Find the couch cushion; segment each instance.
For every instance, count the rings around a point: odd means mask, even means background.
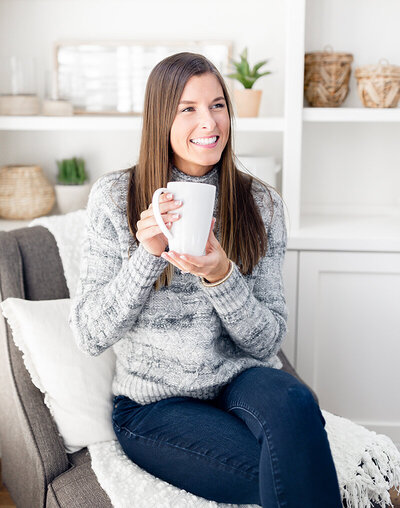
[[[91,467],[91,462],[87,461],[71,468],[67,471],[60,475],[48,486],[46,508],[54,508],[58,507],[73,508],[112,508],[111,502],[105,491],[101,488]]]
[[[69,464],[72,466],[78,466],[87,462],[90,462],[91,460],[89,451],[87,447],[86,447],[76,452],[71,454],[67,454]]]

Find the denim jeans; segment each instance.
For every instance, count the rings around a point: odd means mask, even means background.
[[[174,397],[143,405],[121,395],[114,397],[113,424],[117,438],[127,456],[136,464],[153,475],[177,487],[209,500],[225,503],[242,504],[258,504],[266,508],[342,508],[339,486],[325,427],[325,420],[309,389],[292,375],[282,370],[266,367],[252,367],[241,373],[222,389],[215,399],[204,400],[183,396]]]

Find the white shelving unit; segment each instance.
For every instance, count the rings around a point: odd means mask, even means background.
[[[142,127],[142,116],[80,115],[74,115],[67,117],[31,116],[0,116],[0,130],[7,131],[97,131],[140,131]],[[284,132],[284,117],[259,117],[257,118],[236,118],[235,126],[237,132]]]
[[[297,0],[293,3],[289,0],[286,3],[286,29],[285,118],[282,183],[282,195],[288,207],[289,237],[288,248],[305,250],[344,250],[400,252],[400,201],[394,206],[388,206],[383,213],[382,207],[365,207],[356,211],[347,206],[347,213],[343,213],[343,205],[330,206],[329,214],[326,207],[310,211],[309,207],[301,202],[301,193],[303,180],[304,164],[302,153],[304,142],[309,142],[304,136],[305,126],[319,123],[323,125],[334,124],[340,130],[340,124],[347,123],[359,124],[367,122],[371,125],[389,122],[400,125],[400,108],[380,109],[359,107],[315,108],[304,106],[304,68],[306,0]]]
[[[343,107],[337,108],[321,108],[303,107],[303,121],[306,122],[400,122],[400,108],[375,109],[371,108],[357,108]]]
[[[140,132],[142,127],[142,116],[136,116],[88,115],[77,115],[65,117],[57,117],[41,116],[0,116],[0,131],[16,132],[21,131],[42,132],[67,131],[80,132],[113,131]],[[283,133],[285,126],[284,117],[260,117],[256,118],[235,118],[234,126],[237,133],[248,132],[268,133],[271,132]],[[0,219],[0,230],[7,231],[27,226],[31,220],[10,220]]]
[[[305,26],[319,34],[316,38],[309,37],[322,51],[321,38],[326,36],[343,46],[340,51],[354,51],[356,27],[344,23],[348,13],[339,2],[328,0],[286,1],[287,47],[285,86],[285,117],[282,192],[289,209],[290,229],[288,245],[292,275],[287,293],[292,300],[290,308],[295,314],[294,363],[298,372],[316,391],[322,408],[352,420],[374,431],[388,435],[396,442],[400,442],[400,411],[395,403],[400,376],[396,363],[400,355],[400,319],[398,315],[400,268],[400,193],[390,192],[395,187],[397,138],[394,133],[400,124],[400,109],[373,109],[360,107],[317,108],[305,107],[303,95],[304,53],[317,48],[306,49]],[[358,19],[361,26],[365,8],[365,21],[371,23],[373,2],[366,0],[349,14],[349,20]],[[367,167],[365,153],[370,153],[378,169]],[[398,37],[393,31],[391,44],[398,44]],[[379,51],[385,52],[389,44],[386,39]],[[367,53],[373,44],[363,39]],[[380,192],[379,199],[373,200],[376,186]],[[293,306],[293,287],[296,292],[296,307]],[[381,196],[390,196],[390,201],[385,203]],[[293,266],[297,260],[296,279]]]

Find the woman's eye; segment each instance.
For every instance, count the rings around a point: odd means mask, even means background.
[[[223,108],[224,106],[224,104],[220,103],[213,105],[216,106],[220,107],[217,109]],[[189,108],[185,108],[185,109],[181,111],[184,112],[188,110],[193,109],[193,107],[187,107]]]

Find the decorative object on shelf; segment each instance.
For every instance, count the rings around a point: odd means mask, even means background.
[[[56,161],[59,170],[55,187],[56,199],[60,214],[64,214],[85,208],[87,203],[88,198],[91,187],[90,183],[84,183],[89,179],[85,170],[85,164],[83,159],[75,157],[71,159],[64,159],[60,161]]]
[[[0,168],[0,217],[7,219],[11,219],[22,220],[31,219],[45,215],[51,211],[55,202],[55,196],[54,189],[43,173],[42,168],[36,165],[10,165]]]
[[[48,99],[44,99],[42,103],[42,115],[47,116],[70,116],[74,114],[73,107],[71,103],[67,101],[62,100]]]
[[[36,69],[37,65],[35,57],[12,56],[8,58],[4,57],[0,57],[0,115],[38,115],[40,111],[40,100],[37,94],[37,73]]]
[[[273,156],[257,156],[242,154],[244,155],[238,155],[237,158],[244,167],[250,171],[250,173],[268,184],[276,188],[278,183],[278,179],[277,176],[281,169],[281,164],[277,162],[276,158]]]
[[[359,97],[365,107],[376,108],[393,108],[397,107],[400,97],[400,66],[390,65],[387,59],[381,59],[377,65],[368,65],[357,67],[355,71],[355,75],[357,80],[358,90]]]
[[[353,61],[353,55],[349,53],[343,53],[333,52],[333,48],[327,44],[322,52],[311,52],[305,54],[304,92],[309,105],[313,107],[338,107],[344,102],[349,92],[349,82],[351,71],[351,64]]]
[[[88,40],[84,41],[60,41],[55,44],[56,79],[55,90],[57,97],[73,103],[74,114],[131,115],[142,115],[146,82],[154,66],[164,58],[179,52],[186,51],[203,54],[223,73],[228,69],[228,59],[231,53],[232,42],[220,41],[185,41],[121,40],[109,41]]]
[[[57,77],[55,72],[51,70],[46,70],[45,93],[45,97],[42,102],[42,115],[47,116],[70,116],[74,114],[74,109],[72,103],[63,97],[59,97],[56,83]],[[65,77],[65,86],[66,88],[69,80]],[[70,87],[68,87],[69,91]]]
[[[265,75],[271,74],[271,70],[261,73],[257,71],[269,61],[265,60],[255,64],[251,71],[250,68],[247,57],[247,49],[246,47],[240,55],[241,61],[237,62],[231,60],[236,69],[235,73],[228,74],[225,76],[238,80],[244,86],[244,90],[234,90],[234,98],[238,117],[258,117],[260,105],[261,102],[262,90],[253,90],[252,87],[257,79]]]

